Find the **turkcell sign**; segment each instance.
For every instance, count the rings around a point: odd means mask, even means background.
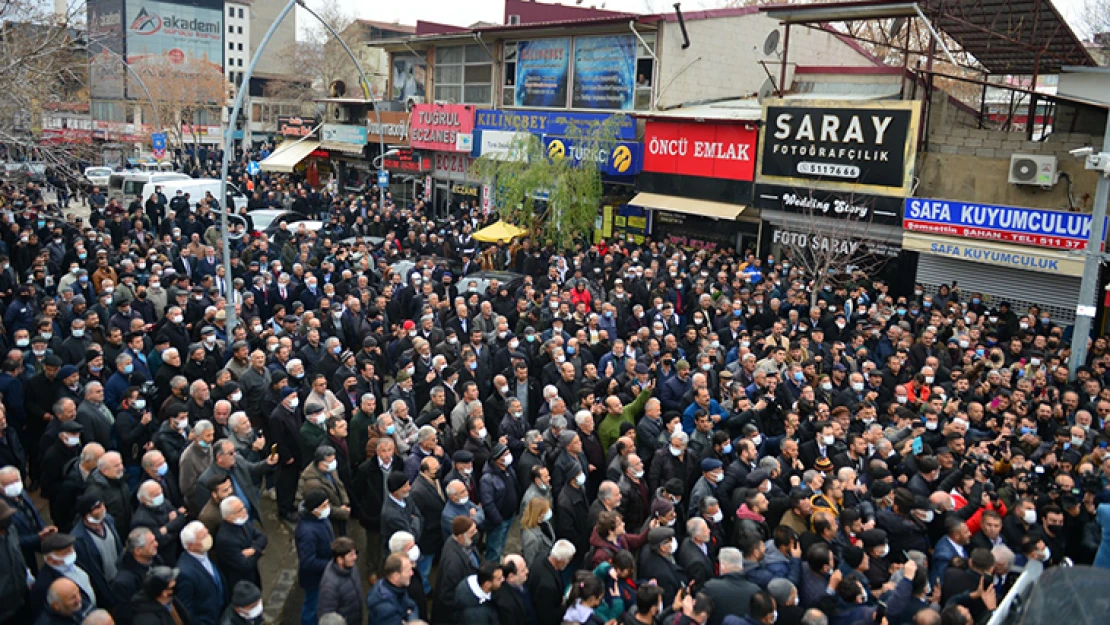
[[[628,176],[637,174],[642,169],[643,157],[642,144],[630,142],[620,142],[605,146],[591,146],[579,145],[573,140],[562,137],[544,137],[544,148],[549,157],[553,159],[569,158],[575,164],[582,162],[594,162],[602,174],[614,176]]]
[[[1015,243],[1024,245],[1057,249],[1080,250],[1086,248],[1092,223],[1091,215],[1041,209],[988,205],[965,202],[908,197],[905,201],[903,224],[904,230],[922,233]]]

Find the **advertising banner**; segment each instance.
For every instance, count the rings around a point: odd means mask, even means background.
[[[865,224],[871,223],[898,226],[902,226],[902,216],[901,212],[903,199],[899,197],[841,193],[807,188],[788,187],[773,185],[757,185],[755,192],[755,205],[760,208],[809,215],[843,219]]]
[[[432,170],[433,166],[431,158],[421,153],[415,151],[409,148],[402,148],[396,153],[385,157],[382,162],[383,169],[394,171],[412,173],[428,172]]]
[[[517,42],[518,50],[516,69],[516,78],[515,105],[519,107],[564,108],[567,104],[568,76],[571,41],[569,37]]]
[[[142,75],[156,75],[155,69],[166,63],[173,67],[179,67],[184,71],[196,71],[205,66],[221,72],[223,67],[223,3],[178,4],[151,0],[126,0],[126,61]],[[128,98],[142,97],[141,88],[128,82]]]
[[[409,114],[406,112],[382,111],[378,113],[381,121],[380,127],[373,113],[369,114],[366,128],[369,137],[376,138],[381,133],[383,142],[390,144],[408,144]]]
[[[643,170],[649,172],[749,181],[753,181],[755,170],[757,130],[753,126],[745,124],[717,124],[713,123],[648,121],[645,126]]]
[[[643,167],[643,153],[641,143],[623,142],[607,146],[593,146],[579,145],[570,139],[558,137],[544,137],[544,148],[550,158],[555,159],[569,158],[573,163],[594,162],[602,174],[620,176],[636,175]]]
[[[761,132],[759,182],[837,190],[905,195],[909,193],[916,151],[920,110],[919,102],[896,101],[854,104],[846,107],[843,102],[804,101],[790,102],[775,99],[764,106],[764,122]]]
[[[473,165],[474,159],[465,154],[457,153],[444,153],[440,152],[433,155],[434,165],[434,177],[438,180],[446,180],[464,182],[468,180],[468,173]]]
[[[511,111],[482,109],[477,111],[475,117],[475,128],[481,130],[525,131],[539,135],[558,136],[566,136],[572,126],[582,131],[594,124],[600,124],[613,117],[617,117],[616,138],[623,140],[634,140],[636,136],[636,122],[631,116],[623,115],[617,116],[601,113],[552,112],[534,111]]]
[[[123,38],[124,5],[122,0],[91,0],[87,3],[88,19],[89,86],[91,97],[95,99],[120,99],[124,97],[125,69],[122,63],[124,36]]]
[[[392,100],[405,102],[410,98],[424,98],[426,94],[427,67],[426,60],[423,55],[418,56],[411,53],[395,53],[392,58]]]
[[[368,138],[368,131],[366,127],[353,125],[329,124],[324,124],[321,128],[321,140],[325,142],[334,143],[343,143],[361,146],[366,145]]]
[[[517,138],[518,132],[498,130],[477,130],[476,134],[475,148],[472,153],[473,157],[487,156],[499,160],[523,160],[525,154],[521,153],[515,157],[510,154],[516,150],[525,147],[525,143]]]
[[[634,93],[636,78],[636,40],[633,34],[624,35],[575,38],[574,47],[574,78],[571,108],[631,110],[634,106]]]
[[[277,124],[277,134],[286,137],[300,138],[313,136],[315,128],[318,126],[318,120],[314,117],[288,116],[279,116]]]
[[[472,133],[474,126],[474,108],[469,105],[445,104],[418,104],[413,107],[410,123],[410,143],[412,147],[417,148],[449,152],[463,151],[458,148],[458,135]],[[469,152],[471,148],[467,147],[465,151]]]
[[[1016,243],[1024,245],[1057,249],[1077,250],[1086,249],[1092,223],[1091,215],[1039,209],[988,205],[956,201],[919,198],[907,198],[905,202],[903,226],[905,230],[920,233]]]

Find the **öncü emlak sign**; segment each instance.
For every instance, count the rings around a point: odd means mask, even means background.
[[[753,124],[654,121],[649,119],[645,125],[643,171],[658,173],[715,178],[750,182],[754,179],[756,156],[756,144],[758,132]]]

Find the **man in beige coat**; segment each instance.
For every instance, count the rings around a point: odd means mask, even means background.
[[[346,524],[351,514],[349,497],[345,486],[339,477],[337,470],[336,450],[327,444],[316,448],[313,460],[300,475],[296,496],[298,502],[302,501],[306,492],[321,488],[327,495],[331,510],[330,518],[336,536],[346,535]]]

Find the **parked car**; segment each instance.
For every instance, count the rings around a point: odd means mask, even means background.
[[[83,173],[86,180],[90,185],[96,186],[103,190],[108,188],[110,177],[113,171],[111,167],[97,166],[86,168]]]
[[[466,276],[456,280],[460,292],[465,291],[473,284],[477,287],[478,293],[485,293],[486,290],[495,279],[498,283],[499,287],[507,287],[511,296],[523,283],[525,275],[507,271],[484,270]]]

